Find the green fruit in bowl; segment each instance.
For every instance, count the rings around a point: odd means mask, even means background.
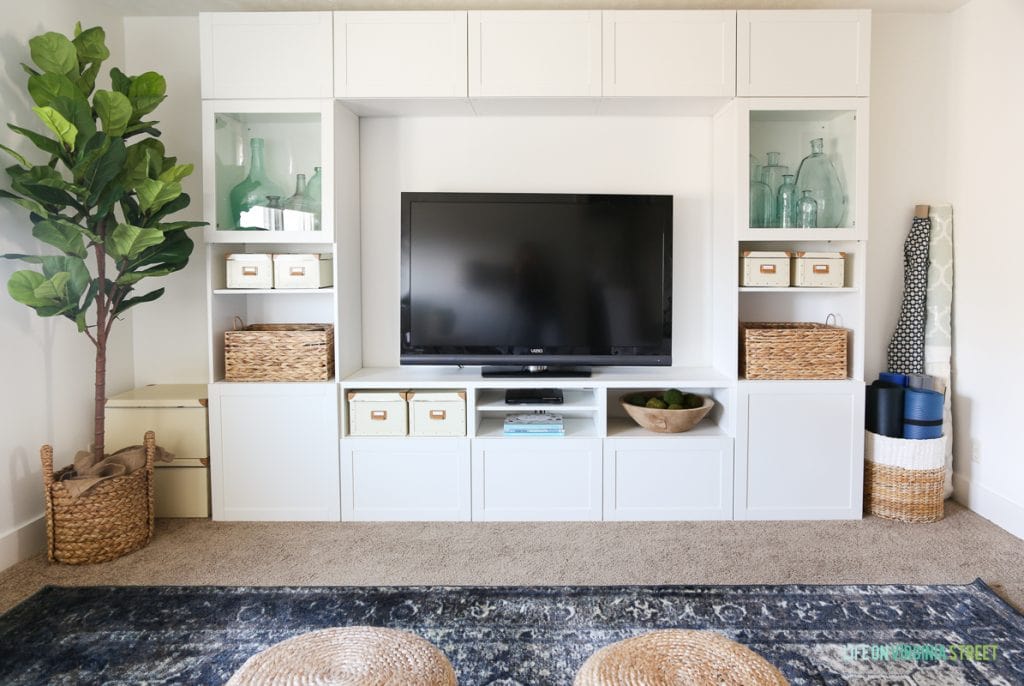
[[[680,410],[685,409],[682,404],[675,403],[674,404],[670,404],[667,408],[669,410]]]
[[[662,395],[664,402],[669,405],[682,405],[684,400],[684,395],[679,389],[671,389],[664,392]]]
[[[645,396],[639,395],[633,395],[626,398],[626,401],[628,404],[640,407],[645,407],[647,400]]]
[[[654,409],[667,409],[668,405],[661,399],[657,397],[653,397],[648,399],[645,405],[647,408]]]
[[[694,394],[687,394],[683,400],[682,404],[685,409],[695,409],[703,406],[704,402],[703,398],[701,396]]]

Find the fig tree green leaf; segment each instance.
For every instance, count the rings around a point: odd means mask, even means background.
[[[108,236],[106,243],[107,252],[115,259],[133,259],[139,256],[145,249],[163,242],[165,233],[157,229],[143,228],[121,223]]]
[[[116,91],[98,90],[94,96],[94,105],[103,127],[103,132],[109,136],[119,136],[123,134],[131,118],[133,110],[132,105],[128,97]]]
[[[11,130],[22,135],[27,138],[38,148],[43,151],[55,156],[60,156],[63,152],[59,142],[42,135],[34,131],[8,123],[8,126]]]
[[[28,80],[28,91],[36,105],[41,106],[51,105],[59,97],[66,97],[70,98],[83,97],[75,85],[66,75],[47,72],[42,74],[30,76]]]
[[[148,214],[158,210],[182,194],[181,184],[177,182],[166,183],[162,181],[151,179],[146,179],[137,186],[136,190],[139,200],[139,206],[142,212]]]
[[[34,225],[32,232],[34,237],[60,250],[66,254],[84,258],[88,256],[82,233],[68,223],[49,220],[44,220]]]
[[[130,308],[141,303],[154,301],[163,295],[165,291],[165,288],[160,288],[143,295],[126,299],[121,302],[114,312],[115,315],[119,315]]]
[[[146,72],[132,79],[129,89],[128,96],[132,103],[134,111],[133,119],[138,120],[144,115],[153,111],[165,99],[166,89],[166,82],[163,76],[155,72]]]
[[[48,32],[30,39],[29,44],[31,58],[36,65],[45,72],[60,74],[66,74],[78,68],[78,55],[74,45],[69,39],[61,34],[53,32]]]
[[[176,165],[162,172],[159,176],[159,180],[168,183],[180,181],[193,173],[194,169],[194,164],[186,164],[184,165]]]
[[[33,292],[34,297],[42,300],[57,301],[66,301],[68,293],[68,283],[72,276],[66,272],[58,272],[38,285]]]
[[[93,27],[77,34],[73,41],[73,44],[77,52],[78,59],[81,63],[90,62],[101,62],[109,58],[110,54],[105,42],[105,33],[103,28],[99,27]]]
[[[37,107],[32,108],[43,122],[58,138],[69,150],[74,150],[75,146],[75,142],[78,132],[77,128],[55,109],[49,106]]]
[[[0,149],[6,152],[17,161],[22,167],[27,168],[31,166],[25,157],[16,151],[9,147],[5,145],[0,144]]]
[[[9,279],[7,285],[10,296],[18,302],[33,308],[43,307],[52,304],[52,300],[40,298],[35,295],[36,289],[47,280],[42,274],[29,270],[20,270],[13,273]]]

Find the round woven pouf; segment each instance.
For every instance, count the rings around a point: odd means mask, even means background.
[[[327,629],[306,633],[281,642],[249,658],[228,682],[228,686],[255,685],[277,685],[400,686],[456,686],[456,677],[452,665],[442,652],[425,639],[408,632],[385,628],[359,626]]]
[[[594,653],[584,664],[575,678],[574,686],[775,686],[789,684],[778,669],[755,652],[714,632],[683,630],[661,630],[628,639],[604,647]]]

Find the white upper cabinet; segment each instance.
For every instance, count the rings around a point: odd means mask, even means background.
[[[411,97],[467,97],[467,12],[431,11],[361,12],[334,12],[334,95],[340,98]]]
[[[592,97],[601,96],[601,11],[470,11],[469,18],[469,96],[474,97],[506,96],[519,97]]]
[[[731,97],[735,95],[736,55],[736,11],[603,11],[603,96],[682,96]]]
[[[869,10],[769,11],[739,11],[737,18],[738,61],[737,66],[737,94],[741,96],[869,96],[871,15]]]
[[[330,12],[254,12],[250,13],[200,13],[200,34],[202,69],[202,98],[207,99],[326,98],[332,97],[332,20]]]

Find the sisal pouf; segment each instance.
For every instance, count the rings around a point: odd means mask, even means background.
[[[660,630],[611,644],[595,652],[584,664],[574,680],[574,686],[771,686],[789,684],[779,670],[755,652],[714,632],[685,630]]]
[[[339,686],[457,686],[454,668],[444,654],[429,642],[409,632],[379,627],[356,626],[325,629],[306,633],[281,642],[249,658],[228,682],[228,686],[285,684],[292,685],[333,684]]]

